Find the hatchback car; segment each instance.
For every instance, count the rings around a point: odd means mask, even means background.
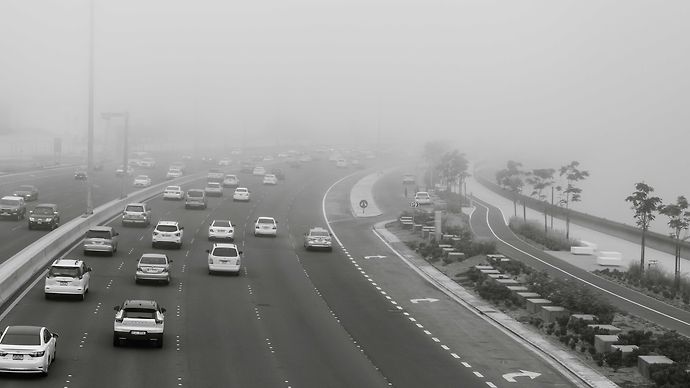
[[[168,186],[164,189],[163,194],[163,199],[166,200],[182,200],[184,197],[184,192],[181,188],[180,186]]]
[[[233,194],[233,201],[250,201],[250,193],[248,189],[243,187],[240,187],[236,188]]]
[[[133,184],[134,187],[148,187],[150,186],[152,182],[150,178],[146,175],[139,175],[134,179]]]
[[[171,280],[170,268],[170,264],[173,260],[168,258],[168,256],[164,254],[152,253],[145,253],[139,259],[136,272],[134,278],[136,284],[143,280],[157,281],[161,281],[169,284]]]
[[[417,192],[414,197],[414,201],[421,205],[427,205],[432,203],[432,200],[428,192]]]
[[[122,304],[114,307],[116,312],[114,321],[113,346],[120,346],[122,342],[132,340],[137,341],[154,342],[159,348],[163,346],[165,318],[164,314],[166,309],[159,306],[157,302],[152,300],[125,300]]]
[[[180,249],[183,243],[184,227],[180,226],[177,221],[159,221],[154,229],[152,233],[152,247],[156,248],[160,245],[173,245],[178,249]]]
[[[278,181],[277,177],[273,174],[266,174],[264,175],[263,184],[266,185],[277,185]]]
[[[304,246],[306,250],[315,249],[321,249],[332,250],[331,233],[327,230],[323,228],[319,227],[314,227],[307,232],[304,237]]]
[[[227,272],[239,275],[241,268],[241,257],[242,251],[239,251],[235,244],[217,243],[209,250],[205,250],[208,254],[208,270],[210,275],[216,272]]]
[[[185,209],[194,208],[198,208],[207,209],[207,203],[206,194],[204,190],[198,189],[191,189],[187,191],[185,199]]]
[[[39,194],[38,190],[35,186],[31,185],[22,185],[14,190],[12,195],[16,197],[20,197],[24,198],[24,200],[28,202],[37,200]]]
[[[149,226],[151,219],[151,210],[148,204],[144,203],[131,203],[126,205],[123,211],[121,219],[121,223],[123,226],[130,225],[136,225]]]
[[[28,227],[30,230],[36,228],[46,228],[52,230],[58,227],[60,223],[60,216],[57,204],[38,204],[34,209],[29,212],[28,223]]]
[[[239,185],[239,180],[237,176],[235,175],[229,174],[224,177],[222,184],[225,187],[238,187]]]
[[[209,182],[208,181],[204,190],[207,196],[211,196],[218,197],[223,196],[223,188],[220,182],[210,181]]]
[[[213,220],[209,226],[208,231],[208,240],[219,239],[225,239],[234,240],[234,229],[235,225],[230,222],[232,221],[228,219],[226,220]]]
[[[257,176],[261,176],[265,175],[266,171],[264,167],[259,166],[255,166],[252,172],[253,175]]]
[[[254,234],[256,236],[264,235],[273,236],[273,237],[277,236],[277,223],[275,219],[271,217],[258,217],[255,223],[255,227]]]
[[[52,332],[45,327],[35,326],[7,326],[0,337],[0,372],[21,373],[40,373],[47,375],[50,367],[56,356],[56,345],[58,334]]]
[[[77,259],[58,259],[53,262],[46,277],[44,287],[44,293],[46,300],[54,295],[78,295],[83,301],[87,292],[88,294],[90,283],[90,276],[91,268],[87,266],[84,261]]]
[[[83,242],[83,248],[84,254],[91,252],[103,252],[108,253],[112,256],[118,249],[119,235],[111,226],[93,226],[86,232],[84,241]]]

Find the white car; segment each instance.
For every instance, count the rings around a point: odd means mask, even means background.
[[[233,201],[250,201],[250,193],[248,189],[243,187],[240,187],[236,188],[233,194]]]
[[[432,200],[428,192],[417,192],[414,197],[414,201],[421,205],[425,205],[432,204]]]
[[[185,194],[184,193],[180,186],[167,186],[164,191],[163,194],[163,199],[165,200],[172,199],[176,200],[180,200],[184,199]]]
[[[234,224],[229,220],[213,220],[209,226],[208,231],[208,240],[217,239],[225,239],[234,240]]]
[[[223,188],[220,182],[207,182],[206,186],[204,190],[207,196],[223,196]]]
[[[277,223],[274,218],[270,217],[258,217],[255,223],[255,227],[254,234],[255,236],[264,235],[273,236],[277,236]]]
[[[173,179],[178,178],[183,176],[183,173],[181,169],[175,168],[170,168],[167,173],[166,175],[166,179]]]
[[[348,166],[348,164],[346,160],[344,159],[338,159],[336,162],[336,167],[343,168],[347,168]]]
[[[181,227],[177,221],[159,221],[154,229],[152,233],[152,247],[155,248],[162,244],[171,244],[175,246],[179,249],[181,248],[183,239],[184,227]]]
[[[304,246],[306,250],[315,249],[325,249],[331,251],[332,249],[331,233],[327,230],[323,228],[319,227],[314,227],[307,232],[304,237]]]
[[[236,175],[230,174],[229,174],[224,177],[222,184],[225,187],[238,187],[239,185],[239,179]]]
[[[117,168],[115,172],[117,176],[121,176],[125,175],[125,168],[122,166],[121,166]],[[132,175],[134,172],[134,168],[128,165],[126,171],[126,175]]]
[[[252,174],[256,176],[261,176],[265,175],[266,171],[264,167],[260,166],[256,166],[253,170]]]
[[[56,343],[58,335],[50,331],[46,327],[34,326],[7,326],[0,337],[0,372],[31,373],[40,373],[47,375],[50,367],[56,356]]]
[[[268,185],[276,185],[278,182],[276,175],[272,174],[266,174],[264,175],[263,184]]]
[[[229,158],[223,158],[218,161],[218,166],[229,166],[232,164],[232,160]]]
[[[89,290],[91,268],[86,265],[83,260],[73,259],[58,259],[53,262],[49,270],[45,280],[44,290],[45,298],[47,299],[54,295],[79,295],[82,301]]]
[[[152,300],[125,300],[123,304],[114,307],[116,312],[114,323],[113,346],[119,346],[123,340],[154,341],[159,348],[163,346],[164,324],[165,314],[166,309],[159,306],[157,302]]]
[[[208,254],[208,270],[210,275],[216,272],[230,272],[239,275],[241,268],[241,257],[242,251],[239,251],[235,244],[215,243],[211,249],[206,251]]]
[[[138,283],[143,280],[162,281],[169,285],[171,280],[170,269],[170,264],[173,260],[168,258],[166,254],[152,253],[145,253],[140,257],[135,275],[135,283]]]
[[[146,175],[139,175],[134,179],[133,186],[136,187],[149,187],[151,184],[151,178]]]
[[[264,161],[272,161],[273,159],[273,157],[269,155],[268,155],[264,157],[263,160]]]

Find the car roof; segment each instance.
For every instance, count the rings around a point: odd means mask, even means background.
[[[419,194],[424,195],[429,195],[428,192],[420,191],[421,192],[417,192],[416,195],[421,195]]]
[[[58,259],[53,262],[52,266],[69,267],[78,267],[82,264],[82,260],[75,259],[61,258],[63,259]]]
[[[162,257],[167,259],[168,258],[166,254],[158,253],[144,253],[140,258],[140,259],[146,257]]]
[[[136,308],[153,309],[157,309],[158,305],[156,301],[150,300],[125,300],[122,307],[125,309],[128,308]]]
[[[177,226],[179,223],[176,221],[158,221],[158,224],[156,225],[164,225]]]
[[[328,232],[325,228],[319,227],[313,227],[309,229],[310,232],[315,231],[319,231]]]
[[[233,248],[237,250],[238,248],[236,244],[230,243],[214,243],[213,246],[214,250],[216,248]]]
[[[35,208],[44,207],[57,208],[57,204],[47,203],[36,204]]]
[[[32,334],[35,335],[39,335],[43,327],[37,326],[26,326],[20,325],[18,326],[8,326],[6,329],[6,333],[18,334],[23,335],[28,335]]]
[[[244,187],[238,187],[234,190],[237,191],[248,191],[248,188]]]
[[[148,178],[148,176],[146,175],[139,175],[136,177],[137,179],[142,178]]]
[[[19,186],[18,187],[18,188],[22,188],[35,189],[35,186],[31,185],[21,185]]]
[[[181,186],[171,185],[172,186],[168,186],[167,185],[166,190],[170,189],[174,189],[181,190]]]
[[[212,185],[220,185],[220,183],[218,182],[207,182],[207,186]]]
[[[111,231],[114,229],[110,226],[93,226],[88,229],[91,231]]]
[[[202,189],[190,189],[186,191],[189,192],[198,192],[202,193],[205,191]]]
[[[265,219],[267,220],[271,220],[275,222],[275,219],[272,217],[267,217],[259,216],[261,217],[257,217],[257,220]]]
[[[265,174],[264,177],[275,177],[275,175],[273,174]]]
[[[125,206],[142,206],[146,205],[145,203],[137,202],[133,203],[129,203]]]
[[[229,219],[214,219],[213,221],[212,219],[212,224],[216,222],[221,221],[231,223],[231,220]]]
[[[19,200],[23,200],[23,198],[18,196],[13,196],[10,195],[2,197],[2,199]]]

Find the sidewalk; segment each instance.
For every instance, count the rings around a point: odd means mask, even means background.
[[[373,194],[373,186],[379,178],[385,174],[387,170],[375,172],[364,177],[354,184],[350,192],[350,202],[352,215],[359,218],[366,217],[375,217],[383,214],[376,204]],[[365,207],[361,207],[362,201],[366,201]]]

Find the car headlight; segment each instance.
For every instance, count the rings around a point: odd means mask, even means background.
[[[52,220],[53,219],[49,217],[44,220],[47,222],[51,222]]]
[[[32,352],[28,354],[32,357],[43,357],[45,353],[45,351],[35,351],[37,352]]]
[[[34,217],[30,217],[29,220],[33,222],[34,220],[35,222],[35,218]]]

